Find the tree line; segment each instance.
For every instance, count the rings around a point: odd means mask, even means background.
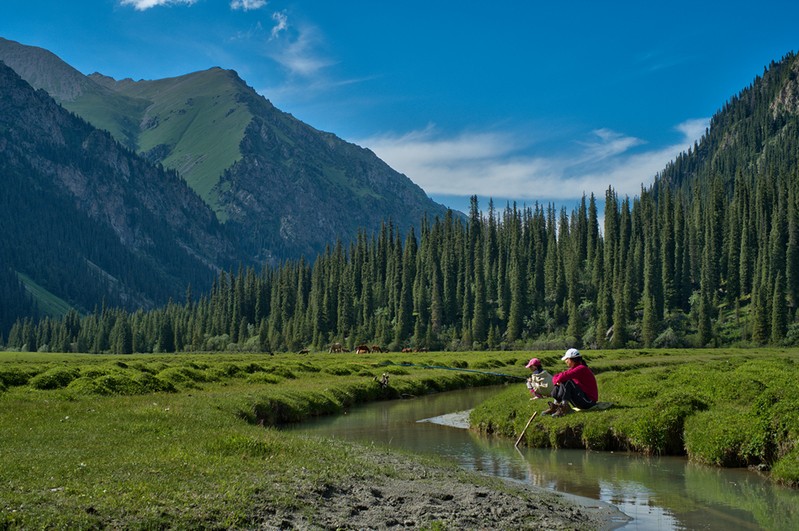
[[[337,242],[311,263],[302,258],[258,271],[250,267],[220,273],[210,292],[196,299],[188,291],[185,301],[150,311],[100,308],[85,317],[72,312],[62,319],[18,320],[9,333],[8,348],[80,352],[289,351],[309,347],[324,350],[331,342],[379,344],[394,351],[406,347],[437,349],[553,348],[573,345],[586,348],[683,347],[718,345],[793,344],[799,339],[796,311],[799,298],[799,212],[795,179],[781,178],[752,180],[740,175],[730,196],[719,177],[708,182],[704,191],[671,188],[662,179],[635,199],[621,198],[611,187],[605,192],[602,230],[595,196],[584,197],[570,215],[550,205],[508,206],[498,212],[490,202],[484,214],[473,196],[468,220],[463,222],[450,212],[444,219],[422,220],[418,236],[412,228],[404,237],[388,222],[371,238],[364,233],[348,246]]]

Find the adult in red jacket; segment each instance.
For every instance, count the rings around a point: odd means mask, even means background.
[[[554,417],[562,416],[571,411],[571,406],[581,409],[588,409],[594,406],[598,399],[598,390],[595,376],[589,368],[578,350],[574,348],[569,348],[561,359],[569,366],[567,370],[555,375],[552,380],[554,385],[551,395],[555,401],[549,403],[549,408],[542,414],[550,414]]]

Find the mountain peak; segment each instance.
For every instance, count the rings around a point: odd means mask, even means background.
[[[402,232],[419,223],[424,214],[444,216],[446,208],[433,202],[417,185],[379,159],[374,153],[319,130],[278,109],[246,83],[235,70],[214,67],[173,77],[153,80],[116,79],[96,72],[88,77],[74,71],[70,74],[85,87],[63,102],[64,107],[100,128],[109,131],[119,142],[153,162],[176,171],[229,228],[252,257],[286,258],[322,252],[326,245],[338,239],[349,242],[362,230],[377,232],[384,220],[391,219]],[[70,67],[48,52],[16,43],[0,46],[0,57],[20,57],[14,70],[31,72],[30,65],[44,60],[60,64],[63,70]],[[33,79],[35,88],[54,87],[55,79]]]
[[[77,70],[64,62],[54,54],[42,48],[23,45],[17,42],[0,37],[0,59],[15,71],[24,79],[34,87],[43,89],[55,99],[60,102],[67,102],[74,101],[88,91],[92,90],[93,83]]]

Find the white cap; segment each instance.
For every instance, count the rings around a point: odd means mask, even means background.
[[[577,349],[573,348],[569,348],[565,353],[561,359],[564,361],[568,359],[578,358],[582,356],[581,355],[580,353]]]

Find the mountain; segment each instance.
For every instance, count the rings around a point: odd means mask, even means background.
[[[376,232],[383,221],[390,219],[402,232],[419,223],[423,216],[445,216],[446,208],[432,201],[419,186],[381,161],[374,153],[314,128],[277,109],[245,83],[234,71],[217,68],[162,80],[116,80],[98,73],[84,76],[47,51],[0,38],[0,57],[35,87],[44,89],[61,105],[115,136],[119,142],[153,161],[178,172],[227,227],[249,259],[274,263],[281,259],[315,255],[337,239],[347,242],[355,239],[359,231]]]
[[[192,191],[176,172],[150,163],[116,141],[109,133],[99,130],[60,106],[43,90],[36,91],[13,70],[0,62],[0,207],[4,215],[0,217],[0,269],[14,271],[30,291],[39,290],[62,299],[84,311],[104,303],[132,308],[166,302],[170,298],[182,298],[188,286],[208,286],[221,268],[228,267],[238,255],[229,235],[209,207]]]
[[[689,189],[708,186],[715,178],[720,179],[725,189],[730,193],[734,190],[736,181],[743,177],[752,183],[761,178],[774,180],[778,175],[786,175],[793,180],[797,178],[799,163],[799,56],[790,52],[779,61],[772,61],[761,76],[757,76],[751,84],[724,104],[712,118],[704,136],[687,152],[683,153],[665,168],[657,178],[675,188]]]

